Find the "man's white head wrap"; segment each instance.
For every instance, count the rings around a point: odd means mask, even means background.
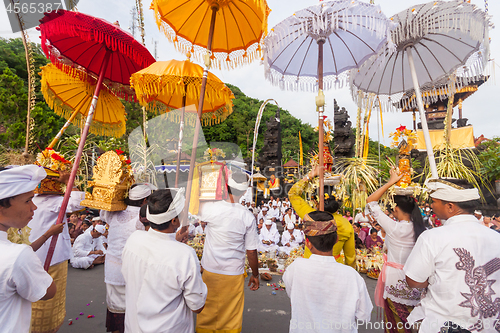
[[[263,212],[267,212],[268,210],[268,208],[267,207],[263,207],[262,210]]]
[[[0,199],[3,199],[16,196],[28,192],[33,191],[47,175],[43,168],[35,165],[26,165],[22,166],[17,166],[9,168],[0,172]]]
[[[429,192],[430,198],[437,199],[449,202],[462,202],[476,200],[480,199],[479,192],[477,188],[467,189],[447,181],[446,179],[428,179],[425,184]]]
[[[272,220],[270,219],[266,219],[265,224],[266,225],[272,225]]]
[[[277,202],[275,201],[273,201],[272,206],[278,206]]]
[[[482,215],[482,212],[478,210],[476,210],[475,209],[474,214],[478,215]]]
[[[229,178],[228,181],[228,186],[231,187],[231,188],[241,192],[245,192],[248,188],[249,184],[247,180],[247,182],[239,183],[235,182],[232,178]]]
[[[102,234],[104,233],[106,229],[104,225],[96,225],[95,227],[94,225],[94,230]]]
[[[287,223],[287,229],[294,229],[295,226],[294,225],[292,222],[288,222],[290,223]]]
[[[163,224],[169,222],[176,217],[179,216],[183,209],[185,204],[185,198],[184,194],[185,190],[184,188],[180,188],[177,192],[167,211],[159,214],[151,214],[149,210],[149,206],[147,207],[146,214],[146,218],[151,222],[158,225]]]
[[[151,195],[152,191],[157,190],[157,187],[151,184],[147,183],[140,183],[135,186],[129,190],[129,199],[132,200],[140,200],[145,198]]]
[[[99,217],[95,217],[91,220],[94,221],[99,221],[102,219]]]

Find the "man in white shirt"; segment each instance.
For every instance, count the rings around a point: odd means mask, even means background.
[[[244,299],[244,290],[245,254],[252,270],[252,274],[249,279],[249,285],[251,290],[259,289],[258,260],[257,256],[258,238],[255,217],[245,208],[238,204],[238,200],[246,191],[248,187],[248,177],[242,173],[233,173],[227,181],[229,197],[226,201],[206,202],[200,207],[199,218],[207,223],[204,251],[201,263],[204,269],[203,279],[209,289],[205,308],[203,312],[197,316],[197,331],[206,332],[240,332],[242,327]]]
[[[285,225],[289,225],[287,224],[291,223],[295,225],[297,222],[295,214],[293,213],[293,209],[291,208],[287,208],[285,213],[284,215],[284,219]]]
[[[276,251],[278,248],[278,243],[280,239],[279,233],[276,227],[273,228],[273,222],[269,217],[265,222],[264,226],[261,230],[259,237],[259,241],[258,251],[263,252]]]
[[[281,244],[284,245],[280,247],[280,251],[287,252],[285,253],[290,254],[290,251],[295,248],[300,246],[303,240],[302,238],[302,234],[299,229],[295,229],[295,225],[292,223],[288,223],[286,226],[287,230],[284,231],[281,237]]]
[[[280,211],[279,209],[276,201],[275,200],[272,204],[272,208],[269,209],[268,213],[269,217],[273,218],[273,221],[278,222],[276,221],[280,221]]]
[[[500,291],[500,235],[493,230],[484,227],[472,214],[479,203],[479,191],[465,180],[449,179],[429,179],[426,184],[433,202],[432,209],[439,219],[445,220],[443,227],[430,229],[421,234],[408,258],[404,268],[408,285],[413,288],[427,288],[426,296],[422,298],[420,306],[415,307],[408,318],[408,322],[413,323],[421,320],[419,332],[423,333],[476,331],[483,332],[500,332],[500,298],[496,297]]]
[[[287,293],[291,301],[291,316],[289,332],[357,332],[357,324],[363,321],[369,321],[373,307],[364,281],[361,277],[352,267],[338,263],[331,253],[337,238],[335,219],[329,212],[315,211],[304,216],[306,243],[312,254],[309,259],[297,258],[287,269],[283,277]]]
[[[478,220],[482,223],[483,223],[484,219],[482,212],[483,211],[477,210],[475,210],[474,213],[474,215],[477,219]]]
[[[197,235],[204,235],[206,234],[205,230],[207,223],[203,221],[200,221],[200,225],[197,226],[194,233],[195,237]]]
[[[262,219],[265,221],[267,219],[268,215],[268,209],[267,207],[263,207],[257,217],[257,221],[260,221]]]
[[[107,312],[106,326],[108,332],[119,333],[123,333],[124,329],[125,311],[125,281],[121,272],[122,256],[123,249],[127,240],[134,231],[139,230],[146,230],[143,224],[140,220],[140,210],[142,205],[146,204],[148,198],[156,188],[154,185],[147,183],[138,183],[131,186],[128,197],[124,200],[128,207],[122,211],[115,211],[113,212],[101,210],[99,217],[109,225],[108,236],[108,246],[105,264],[105,273]]]
[[[105,231],[105,227],[102,225],[95,225],[90,232],[86,232],[78,236],[73,246],[74,255],[70,262],[72,267],[86,269],[93,268],[95,264],[104,264],[106,251],[100,238]]]
[[[56,293],[56,286],[49,274],[44,271],[42,264],[29,245],[11,243],[7,238],[7,229],[12,228],[24,228],[32,218],[37,207],[33,204],[34,190],[47,175],[43,168],[33,165],[0,169],[0,300],[0,329],[2,333],[30,333],[31,311],[32,302],[51,299]]]
[[[176,231],[180,225],[179,216],[185,205],[184,189],[178,190],[173,199],[171,189],[156,190],[148,199],[147,218],[150,223],[150,229],[146,231],[136,231],[128,239],[123,252],[122,261],[122,271],[126,284],[126,297],[125,332],[136,333],[192,333],[194,329],[194,320],[193,313],[199,313],[203,310],[207,294],[207,288],[202,280],[199,261],[194,250],[190,247],[176,240]]]

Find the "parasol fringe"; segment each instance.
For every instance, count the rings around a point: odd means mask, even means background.
[[[131,79],[131,83],[135,90],[138,101],[144,107],[159,96],[167,93],[172,94],[186,95],[188,98],[198,100],[200,91],[202,79],[195,77],[164,75],[163,76],[143,74],[137,75],[134,74]],[[207,84],[211,89],[213,95],[211,99],[223,100],[227,104],[232,104],[231,100],[234,96],[230,89],[222,82],[208,80]],[[177,84],[182,81],[185,84]]]
[[[122,137],[126,131],[125,123],[121,122],[106,124],[98,122],[93,122],[90,128],[90,132],[95,135],[102,136],[112,136],[118,138]],[[42,87],[42,93],[49,107],[58,115],[66,119],[67,119],[73,114],[74,110],[68,106],[49,89]],[[85,124],[86,120],[86,116],[84,116],[79,112],[72,122],[72,124],[78,127],[83,128]]]
[[[277,86],[282,90],[310,92],[318,92],[318,80],[314,77],[302,77],[298,78],[295,76],[284,75],[276,70],[268,68],[268,62],[264,62],[265,68],[265,78],[270,81],[272,85]],[[339,75],[332,75],[324,76],[323,81],[323,91],[331,90],[333,88],[340,89],[349,84],[349,76],[347,72],[345,72]]]
[[[232,103],[224,105],[214,111],[209,112],[205,112],[202,114],[201,121],[202,126],[209,126],[219,124],[225,120],[233,112]],[[164,120],[165,119],[176,123],[180,123],[181,119],[181,114],[174,112],[170,112],[178,109],[170,108],[164,104],[158,101],[154,101],[146,105],[146,109],[149,111],[161,114]],[[185,123],[193,127],[196,125],[197,114],[193,112],[187,112],[184,119]]]
[[[47,52],[49,58],[54,65],[65,73],[73,77],[82,81],[86,80],[91,84],[95,85],[97,81],[97,76],[90,72],[89,72],[84,68],[74,63],[69,59],[61,55],[59,51],[47,41],[44,45],[45,45]],[[129,86],[114,82],[104,78],[103,82],[104,86],[119,98],[132,102],[137,102],[135,93]]]

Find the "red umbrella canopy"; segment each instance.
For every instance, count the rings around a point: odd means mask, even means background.
[[[102,19],[81,13],[63,10],[59,10],[46,14],[40,21],[39,29],[41,33],[42,48],[48,58],[55,64],[61,63],[77,65],[98,77],[106,55],[110,53],[109,63],[104,73],[105,82],[112,85],[116,83],[129,86],[131,74],[151,65],[155,60],[148,50],[129,33],[121,29],[119,25],[110,23]]]

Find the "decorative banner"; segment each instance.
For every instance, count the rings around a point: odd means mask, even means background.
[[[475,148],[473,132],[473,126],[465,126],[467,127],[455,128],[451,129],[450,139],[450,143],[452,148],[463,149],[470,148]],[[444,129],[440,130],[429,130],[432,146],[434,148],[441,149],[445,146],[444,133]],[[417,130],[417,149],[422,151],[426,150],[426,147],[424,139],[422,130]]]

